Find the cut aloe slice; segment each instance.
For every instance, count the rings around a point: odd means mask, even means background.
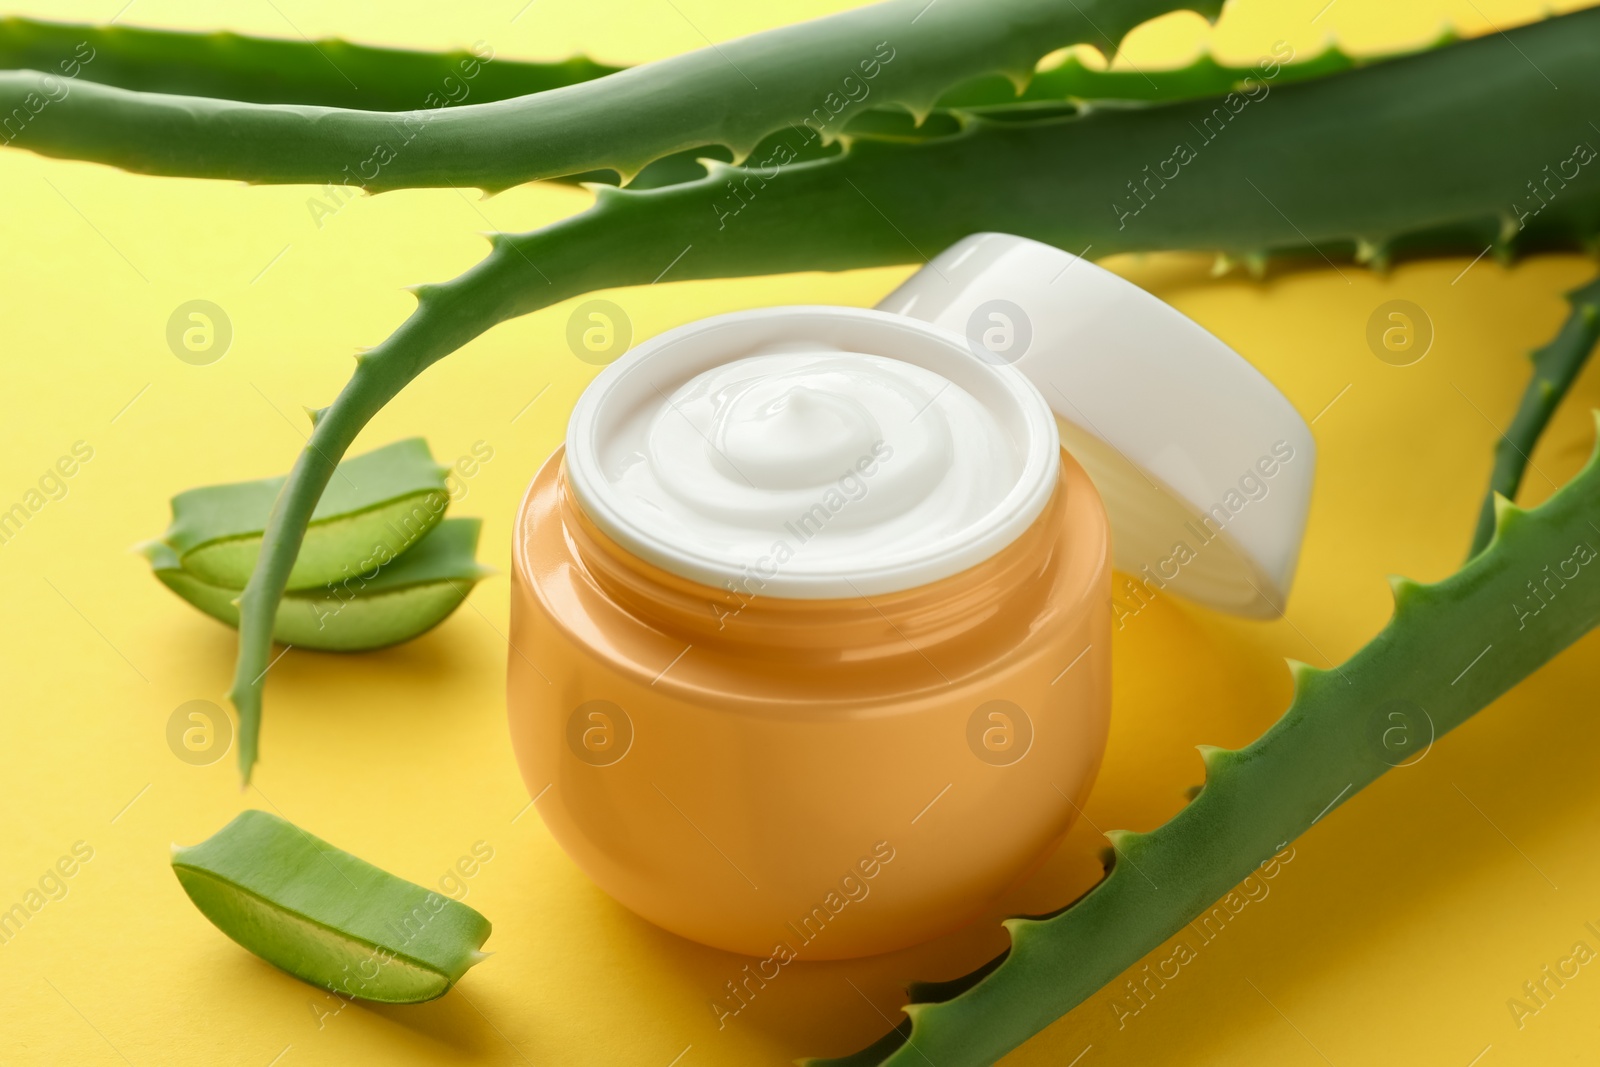
[[[403,554],[387,564],[332,584],[287,594],[280,603],[273,631],[274,641],[302,648],[342,652],[365,651],[413,639],[441,622],[461,604],[476,582],[494,572],[474,560],[481,523],[476,517],[443,520]],[[224,623],[237,628],[239,590],[210,584],[184,569],[175,550],[159,540],[138,546],[151,564],[157,578],[186,601]]]
[[[288,581],[288,590],[316,587],[346,578],[348,572],[368,569],[378,558],[398,556],[442,519],[449,500],[444,481],[448,469],[435,463],[423,439],[410,437],[340,463],[316,509]],[[203,487],[183,492],[172,498],[172,521],[163,539],[179,557],[182,567],[203,582],[225,588],[242,589],[255,567],[267,519],[286,478],[276,478]]]
[[[220,930],[249,951],[298,978],[347,997],[390,1003],[414,1003],[442,996],[464,972],[487,956],[478,950],[490,934],[492,924],[475,909],[390,874],[311,835],[271,813],[247,809],[206,841],[190,847],[173,846],[171,863],[178,880],[197,908]]]

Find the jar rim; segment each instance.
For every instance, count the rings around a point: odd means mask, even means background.
[[[602,457],[620,422],[645,404],[656,402],[698,374],[766,348],[807,343],[826,348],[885,356],[936,372],[997,410],[999,423],[1022,462],[1015,481],[987,513],[952,536],[908,551],[854,564],[775,569],[773,574],[762,573],[761,594],[785,599],[833,599],[895,592],[924,585],[965,570],[1005,549],[1028,529],[1043,511],[1056,485],[1059,438],[1054,416],[1039,390],[1015,368],[979,358],[961,336],[927,323],[876,310],[826,306],[786,306],[741,311],[699,320],[655,336],[601,372],[579,398],[568,426],[566,460],[569,482],[576,502],[597,528],[628,551],[672,574],[716,588],[749,583],[751,565],[687,542],[644,520],[607,473]]]

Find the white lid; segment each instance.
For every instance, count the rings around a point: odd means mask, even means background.
[[[1132,577],[1224,611],[1259,617],[1281,614],[1298,561],[1315,469],[1315,449],[1308,425],[1283,395],[1242,357],[1181,312],[1115,274],[1052,246],[1006,234],[976,234],[949,247],[877,306],[964,335],[976,355],[1016,367],[1038,387],[1057,417],[1062,443],[1087,470],[1105,500],[1111,520],[1115,566]]]

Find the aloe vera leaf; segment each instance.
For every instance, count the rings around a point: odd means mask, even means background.
[[[377,47],[335,39],[308,41],[220,32],[204,33],[119,25],[104,26],[0,16],[0,69],[66,73],[61,63],[79,58],[77,78],[134,91],[273,104],[303,104],[374,111],[402,111],[424,106],[430,93],[445,96],[444,107],[460,104],[443,91],[446,79],[463,80],[462,63],[483,62],[483,71],[473,75],[466,99],[479,103],[510,99],[591,80],[626,69],[578,56],[555,62],[532,62],[494,57],[486,62],[486,47],[438,52]],[[1257,67],[1225,64],[1205,53],[1177,68],[1099,69],[1070,54],[1058,65],[1036,73],[1020,95],[1012,79],[996,74],[956,86],[938,99],[938,106],[959,108],[1062,99],[1168,101],[1228,92],[1246,77],[1261,76]],[[1323,76],[1370,61],[1331,46],[1312,58],[1292,63],[1276,78],[1291,80]],[[1444,33],[1429,48],[1455,41],[1454,33]]]
[[[377,556],[397,557],[440,521],[449,502],[444,480],[448,469],[435,463],[421,437],[398,441],[344,462],[316,508],[287,586],[291,590],[316,588],[368,569]],[[163,538],[177,555],[184,570],[206,584],[241,590],[258,559],[265,522],[286,480],[282,477],[202,487],[172,497],[172,521]]]
[[[494,77],[463,77],[477,55],[469,52],[427,53],[353,45],[338,41],[314,43],[245,36],[52,23],[14,17],[0,20],[0,68],[76,71],[85,80],[136,91],[231,99],[243,102],[309,104],[377,110],[406,110],[438,99],[444,107],[457,103],[439,92],[454,77],[451,93],[468,87],[460,102],[491,102],[589,80],[619,71],[578,57],[557,64],[494,60]],[[1058,103],[1068,100],[1170,101],[1226,92],[1263,73],[1261,67],[1231,67],[1204,53],[1183,67],[1138,71],[1093,69],[1072,55],[1055,68],[1035,75],[1021,95],[1011,77],[994,74],[957,87],[939,99],[937,108],[972,108],[992,112],[1007,106]],[[636,189],[656,188],[704,177],[700,159],[733,162],[733,153],[721,145],[702,145],[665,155],[647,164],[629,184]],[[939,123],[917,122],[904,110],[868,106],[845,123],[851,137],[882,135],[888,129],[897,139],[922,140],[949,129]],[[1312,58],[1276,66],[1273,81],[1283,84],[1334,73],[1388,57],[1357,58],[1331,46]],[[551,176],[560,181],[617,183],[610,169]],[[822,158],[835,153],[837,145],[811,140],[798,146],[798,159]],[[764,159],[778,141],[771,134],[750,153]],[[361,185],[361,176],[345,168],[331,180]],[[360,76],[361,100],[338,71]],[[72,63],[86,45],[92,64]],[[351,72],[343,58],[347,52],[362,60]],[[1447,32],[1429,46],[1436,47],[1456,39]],[[333,53],[341,56],[338,70],[330,64]]]
[[[1080,118],[1015,124],[974,121],[959,134],[917,146],[865,141],[843,155],[777,169],[719,167],[699,181],[653,190],[599,189],[591,209],[528,235],[492,235],[489,258],[451,282],[414,288],[419,305],[393,335],[358,359],[356,372],[321,417],[271,515],[260,562],[241,596],[240,651],[230,695],[240,715],[240,771],[247,780],[254,763],[273,615],[303,530],[336,462],[369,419],[425,368],[497,323],[595,289],[650,283],[669,265],[674,279],[850,268],[916,261],[975,231],[1001,230],[1096,254],[1159,249],[1222,250],[1249,259],[1275,254],[1359,255],[1377,265],[1403,255],[1478,253],[1493,244],[1502,254],[1583,246],[1600,227],[1599,167],[1517,230],[1505,226],[1506,190],[1520,188],[1525,164],[1585,125],[1583,105],[1600,87],[1593,42],[1600,37],[1600,8],[1484,38],[1280,89],[1251,117],[1225,132],[1130,223],[1110,206],[1124,184],[1222,105],[1216,98],[1151,108],[1093,109]],[[1540,70],[1571,88],[1552,95]]]
[[[146,93],[83,82],[61,95],[37,71],[0,72],[0,117],[32,100],[51,102],[7,140],[42,154],[102,162],[145,173],[274,182],[325,183],[356,161],[363,186],[371,190],[447,184],[497,190],[541,178],[610,169],[627,180],[656,158],[707,145],[725,145],[738,160],[774,131],[815,120],[830,139],[859,86],[869,85],[874,106],[898,106],[920,116],[933,108],[944,89],[998,71],[1023,84],[1043,54],[1084,41],[1109,48],[1135,25],[1173,10],[1190,9],[1215,18],[1222,0],[1085,0],[1064,6],[1052,0],[887,0],[878,4],[751,36],[531,96],[433,111],[374,112],[301,105],[271,105]]]
[[[492,102],[586,81],[622,70],[578,57],[550,64],[488,58],[486,49],[437,53],[368,47],[334,40],[315,42],[255,37],[224,32],[207,34],[120,26],[103,27],[0,17],[0,68],[69,73],[90,82],[141,92],[215,98],[266,104],[301,104],[383,111]],[[1020,96],[1012,78],[995,74],[957,87],[939,99],[938,108],[978,108],[1082,100],[1167,101],[1228,92],[1249,77],[1261,78],[1261,67],[1229,67],[1206,53],[1177,69],[1094,70],[1074,55],[1052,69],[1036,74]],[[721,145],[701,145],[651,161],[629,184],[636,188],[654,188],[702,178],[701,157],[731,163],[734,155]],[[934,133],[927,123],[915,124],[903,110],[867,107],[847,123],[852,136],[866,136],[887,127],[923,140]],[[1310,59],[1282,65],[1273,78],[1282,83],[1322,76],[1367,62],[1332,46]],[[557,177],[563,181],[616,182],[613,171],[599,170]],[[830,147],[812,142],[802,147],[801,159],[831,155]],[[773,143],[770,136],[751,153],[763,159]],[[360,176],[344,169],[334,180],[360,182]],[[1433,46],[1454,39],[1446,33]]]
[[[346,997],[389,1003],[413,1003],[437,998],[486,955],[478,950],[490,934],[492,924],[475,909],[386,872],[315,837],[275,815],[247,809],[207,840],[188,847],[173,846],[171,866],[184,890],[204,916],[240,946],[298,978]]]
[[[1533,374],[1509,427],[1496,442],[1490,483],[1468,555],[1473,557],[1487,545],[1494,531],[1496,496],[1514,498],[1539,437],[1600,341],[1600,277],[1566,294],[1571,310],[1554,339],[1531,353]]]
[[[341,652],[367,651],[413,639],[442,622],[461,604],[477,581],[494,573],[474,560],[481,521],[475,518],[446,518],[420,538],[417,543],[392,561],[324,586],[285,594],[272,629],[275,642],[305,649]],[[183,568],[176,552],[163,541],[152,541],[139,546],[157,578],[182,599],[229,626],[237,627],[240,589],[211,585]]]
[[[486,46],[437,52],[374,47],[332,39],[313,41],[250,36],[228,32],[200,33],[115,25],[103,26],[54,22],[13,16],[0,19],[0,68],[66,74],[70,69],[60,64],[77,58],[78,79],[135,91],[225,99],[267,104],[307,104],[374,111],[398,111],[426,107],[432,95],[446,107],[469,100],[475,103],[506,99],[590,80],[621,70],[580,57],[541,63],[500,59]]]
[[[1600,623],[1600,455],[1599,449],[1577,477],[1536,510],[1522,511],[1501,497],[1491,544],[1456,574],[1431,586],[1393,578],[1394,616],[1376,637],[1341,666],[1327,671],[1292,663],[1295,695],[1281,719],[1252,744],[1235,751],[1201,746],[1207,780],[1196,798],[1169,822],[1147,833],[1109,832],[1117,857],[1105,880],[1053,917],[1010,919],[1011,949],[972,977],[914,991],[915,1002],[904,1006],[911,1024],[855,1057],[806,1061],[816,1067],[937,1063],[944,1067],[972,1067],[993,1062],[1078,1004],[1207,910],[1267,858],[1394,765],[1383,741],[1393,710],[1410,715],[1413,728],[1443,734],[1460,724]],[[1528,587],[1553,569],[1562,572],[1540,600]]]
[[[256,37],[231,33],[199,33],[132,27],[58,23],[12,16],[0,19],[0,68],[67,74],[92,82],[138,92],[223,99],[262,104],[297,104],[382,111],[493,102],[587,81],[623,70],[578,57],[559,62],[533,63],[488,57],[487,48],[436,53],[371,47],[334,40],[315,42]],[[1172,69],[1097,70],[1073,55],[1052,69],[1036,74],[1020,96],[1012,78],[994,74],[956,87],[938,100],[939,108],[981,108],[1072,99],[1168,101],[1228,92],[1248,77],[1261,77],[1261,68],[1229,66],[1206,54]],[[699,157],[732,162],[732,153],[719,145],[702,145],[655,159],[630,183],[642,189],[702,178]],[[1322,76],[1367,62],[1332,46],[1310,59],[1286,64],[1272,76],[1281,83]],[[848,123],[857,136],[886,121],[910,118],[901,110],[868,107]],[[565,180],[615,182],[612,170],[597,170],[561,177]],[[1434,45],[1454,39],[1446,33]]]

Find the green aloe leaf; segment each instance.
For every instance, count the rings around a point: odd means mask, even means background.
[[[413,639],[442,622],[462,603],[476,582],[494,572],[476,562],[475,556],[481,522],[475,518],[447,518],[421,537],[415,545],[391,561],[318,588],[290,592],[283,598],[274,624],[273,640],[299,648],[340,652],[368,651]],[[209,584],[183,568],[176,552],[164,542],[154,541],[140,546],[157,578],[177,595],[218,620],[237,628],[239,589]]]
[[[39,71],[0,72],[0,115],[33,101],[49,101],[7,141],[43,154],[99,161],[139,172],[264,182],[321,184],[335,179],[356,161],[360,183],[369,190],[449,185],[498,190],[542,178],[611,169],[626,181],[656,159],[708,145],[722,145],[740,160],[776,130],[810,124],[828,141],[863,107],[891,106],[924,116],[952,86],[998,72],[1024,85],[1042,56],[1060,47],[1087,42],[1112,52],[1124,33],[1150,18],[1184,8],[1215,18],[1221,0],[1084,0],[1064,6],[1052,0],[889,0],[813,21],[751,36],[577,84],[496,103],[394,113],[295,105],[258,105],[199,97],[173,97],[81,82],[64,92]]]
[[[1343,664],[1327,671],[1292,663],[1295,696],[1280,720],[1256,741],[1237,751],[1201,746],[1206,782],[1194,800],[1169,822],[1149,832],[1110,831],[1115,858],[1107,877],[1086,895],[1050,917],[1010,919],[1011,949],[964,979],[913,988],[907,1023],[856,1056],[807,1062],[814,1067],[906,1066],[931,1062],[944,1067],[975,1067],[992,1063],[1091,995],[1221,900],[1255,868],[1356,792],[1486,706],[1600,622],[1600,453],[1598,449],[1582,472],[1542,506],[1525,512],[1499,497],[1495,534],[1489,546],[1456,574],[1432,586],[1392,578],[1395,614],[1377,637]],[[1540,596],[1529,592],[1534,579],[1545,582]]]
[[[181,886],[204,916],[242,947],[296,977],[346,997],[389,1003],[413,1003],[437,998],[486,955],[478,950],[490,934],[491,923],[475,909],[388,873],[313,836],[271,813],[248,809],[199,845],[172,848],[172,866]]]
[[[1532,352],[1533,374],[1509,427],[1496,442],[1490,483],[1468,555],[1473,556],[1488,544],[1495,527],[1496,497],[1514,498],[1540,435],[1600,341],[1600,277],[1566,294],[1572,309],[1554,339]]]
[[[1226,96],[1153,107],[1092,108],[1080,115],[1022,122],[971,121],[958,133],[915,145],[865,140],[837,157],[803,162],[765,157],[744,168],[716,167],[705,179],[653,190],[600,189],[592,209],[531,234],[493,236],[490,257],[452,282],[417,288],[418,309],[390,338],[369,352],[318,424],[271,516],[260,564],[241,595],[240,654],[230,695],[240,713],[240,770],[247,779],[254,761],[273,616],[304,529],[340,457],[368,420],[423,370],[492,326],[591,290],[675,279],[851,268],[918,261],[971,233],[999,229],[1085,253],[1174,249],[1218,251],[1260,266],[1270,254],[1358,258],[1380,267],[1398,257],[1495,251],[1505,258],[1537,249],[1584,247],[1600,229],[1600,166],[1582,167],[1561,197],[1508,223],[1506,191],[1523,188],[1527,159],[1569,159],[1574,132],[1588,128],[1588,101],[1600,96],[1600,9],[1589,9],[1490,37],[1272,90],[1270,98],[1242,105]],[[1145,176],[1190,139],[1200,144],[1171,181]],[[1135,177],[1150,181],[1147,199],[1128,192]],[[1552,94],[1547,77],[1569,88]]]
[[[211,98],[261,104],[292,104],[372,111],[399,111],[495,102],[593,80],[622,70],[577,57],[557,63],[534,63],[498,58],[482,42],[469,51],[431,53],[363,46],[337,40],[307,41],[254,37],[225,32],[208,34],[119,26],[103,27],[0,17],[0,69],[36,70],[137,92]],[[1101,70],[1072,55],[1050,69],[1034,75],[1020,95],[1014,78],[994,73],[957,85],[938,99],[938,108],[985,109],[1076,100],[1171,101],[1225,93],[1268,70],[1280,84],[1328,75],[1369,62],[1331,46],[1314,57],[1278,66],[1288,53],[1282,46],[1256,66],[1230,66],[1207,54],[1174,69]],[[631,185],[650,189],[702,177],[701,157],[732,163],[734,154],[719,144],[705,144],[667,154],[645,166]],[[850,136],[870,135],[883,126],[900,129],[913,125],[904,109],[865,106],[844,116]],[[594,170],[555,176],[562,180],[616,182],[613,170]],[[328,180],[361,184],[361,177],[345,169]],[[761,159],[773,143],[770,136],[750,154]],[[830,154],[819,145],[807,147],[806,158]],[[1454,39],[1448,32],[1433,43],[1435,47]]]
[[[497,58],[486,43],[440,53],[365,46],[331,38],[313,41],[255,37],[228,32],[200,33],[115,25],[101,26],[53,22],[12,16],[0,19],[0,68],[39,71],[140,92],[226,99],[263,104],[307,104],[372,111],[397,111],[496,101],[591,80],[620,70],[579,57],[557,62],[533,63]]]
[[[401,555],[441,520],[449,502],[444,480],[448,469],[435,463],[421,437],[399,441],[341,463],[315,511],[288,582],[289,590],[315,589],[371,569],[374,565]],[[189,574],[208,585],[242,590],[259,556],[263,532],[274,503],[286,483],[283,477],[202,487],[172,497],[172,521],[163,539]]]
[[[490,56],[488,46],[437,52],[367,46],[336,39],[309,41],[221,32],[203,33],[120,25],[102,26],[9,16],[0,18],[0,69],[65,73],[62,63],[76,58],[79,79],[139,92],[202,97],[263,104],[300,104],[374,111],[404,111],[426,106],[431,93],[445,106],[510,99],[588,81],[624,70],[582,57],[553,62],[531,62]],[[1019,95],[1015,81],[1002,75],[983,76],[953,88],[938,99],[939,108],[967,108],[1064,99],[1166,101],[1224,93],[1258,72],[1254,67],[1223,64],[1207,53],[1177,68],[1101,69],[1074,55],[1035,75]],[[1290,80],[1324,76],[1372,61],[1331,46],[1312,59],[1294,62],[1283,76]],[[1435,47],[1456,39],[1447,32],[1433,42]],[[484,71],[464,78],[477,60]],[[450,81],[471,83],[464,94]]]

